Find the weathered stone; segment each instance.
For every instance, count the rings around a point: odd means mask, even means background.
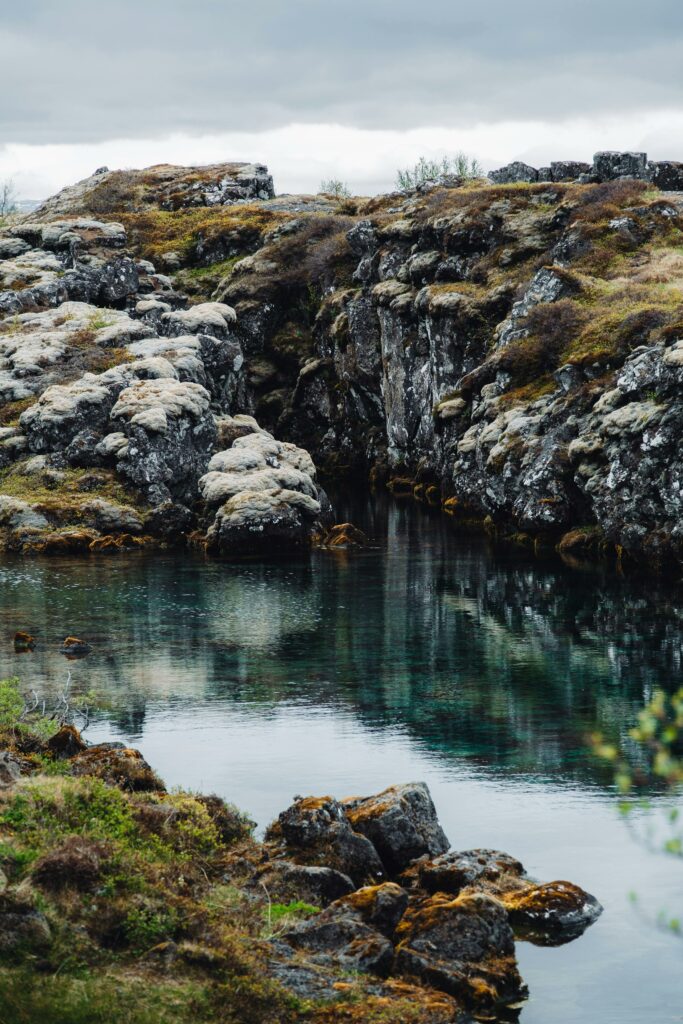
[[[383,977],[387,976],[393,963],[394,951],[391,941],[377,929],[366,923],[360,913],[345,901],[338,901],[319,914],[285,932],[283,940],[298,949],[306,952],[308,959],[326,966],[332,965],[341,970],[375,974]]]
[[[428,893],[442,892],[457,895],[465,888],[479,881],[497,881],[503,876],[521,877],[524,873],[523,865],[514,858],[499,851],[484,849],[476,849],[470,851],[450,852],[429,860],[422,860],[413,865],[406,874],[407,880],[414,881]]]
[[[138,751],[121,745],[102,743],[89,748],[72,757],[69,764],[70,773],[77,776],[93,776],[127,791],[140,792],[154,791],[159,792],[164,790],[164,785]]]
[[[388,872],[393,875],[403,870],[414,860],[424,855],[435,856],[445,852],[450,845],[438,821],[436,811],[427,787],[424,783],[410,783],[405,785],[393,786],[377,795],[366,798],[350,798],[344,801],[344,808],[353,828],[369,838],[377,850]]]
[[[534,182],[538,180],[538,170],[523,162],[516,161],[490,172],[488,176],[494,184],[506,184],[522,182]]]
[[[620,178],[633,178],[646,180],[648,177],[647,154],[642,152],[629,152],[603,151],[595,154],[593,161],[593,172],[600,181],[608,181]]]
[[[463,896],[453,900],[437,895],[411,905],[398,926],[397,936],[396,964],[400,970],[463,1000],[465,1004],[483,1013],[498,1006],[517,1003],[527,992],[519,974],[514,953],[514,940],[505,909],[493,899],[483,895]]]
[[[541,945],[555,945],[570,941],[580,935],[599,917],[603,910],[597,899],[574,884],[564,881],[555,881],[501,893],[498,897],[507,911],[512,926],[527,938]]]
[[[316,864],[331,867],[349,876],[357,886],[383,878],[384,869],[375,847],[365,836],[353,831],[342,804],[331,797],[309,798],[299,799],[281,814],[265,834],[267,842],[280,846],[287,857],[298,863]]]
[[[581,175],[590,173],[592,169],[591,164],[575,161],[553,161],[550,166],[551,176],[549,180],[556,182],[572,181],[578,179]]]
[[[299,864],[289,860],[272,859],[260,868],[254,877],[252,884],[257,887],[265,886],[271,898],[284,903],[296,900],[302,900],[316,907],[325,907],[334,901],[354,891],[354,883],[348,875],[327,866]]]

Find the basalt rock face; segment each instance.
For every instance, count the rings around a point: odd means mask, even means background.
[[[439,188],[357,204],[355,222],[339,238],[334,264],[322,260],[332,241],[311,239],[305,224],[290,225],[286,249],[282,236],[266,243],[258,255],[237,263],[217,293],[240,312],[246,358],[278,364],[284,320],[292,317],[293,282],[283,289],[283,258],[297,239],[323,296],[313,324],[306,330],[298,371],[291,365],[268,398],[285,404],[275,422],[276,433],[306,447],[326,473],[354,470],[400,481],[402,490],[427,494],[462,521],[485,523],[498,533],[524,534],[554,545],[571,529],[656,568],[681,562],[678,432],[682,391],[677,366],[683,334],[683,266],[678,248],[683,237],[683,199],[673,193],[654,195],[646,181],[633,180],[642,155],[602,154],[593,183],[540,182]],[[557,165],[553,174],[563,179],[582,168]],[[255,303],[263,315],[254,320]]]
[[[211,169],[150,169],[127,180],[99,175],[64,206],[65,198],[0,233],[0,471],[13,477],[4,494],[31,507],[2,514],[24,524],[12,542],[18,550],[30,543],[34,513],[60,529],[75,522],[29,499],[39,489],[77,491],[81,474],[104,474],[96,496],[131,507],[143,524],[138,537],[194,532],[207,549],[229,554],[243,544],[257,552],[261,536],[284,548],[306,544],[330,509],[314,475],[280,454],[240,469],[239,437],[261,431],[309,453],[324,478],[359,472],[436,504],[464,523],[478,523],[497,534],[560,547],[564,557],[608,551],[663,569],[683,562],[681,467],[678,446],[683,361],[683,200],[676,190],[678,165],[648,163],[644,154],[597,154],[588,171],[578,162],[555,162],[542,175],[516,169],[513,184],[462,182],[341,204],[308,197],[257,198],[220,205],[186,206]],[[106,184],[113,209],[97,217],[83,197]],[[168,259],[174,278],[156,272],[152,253]],[[182,184],[175,214],[167,213],[168,190]],[[237,420],[256,415],[256,427]],[[87,516],[81,527],[98,530]]]

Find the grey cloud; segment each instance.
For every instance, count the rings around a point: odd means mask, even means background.
[[[77,142],[189,132],[255,131],[294,122],[335,122],[363,127],[404,128],[437,124],[456,127],[498,119],[554,118],[683,106],[683,5],[677,0],[569,0],[540,4],[535,0],[490,0],[478,7],[469,0],[296,0],[260,0],[259,4],[228,0],[25,0],[2,12],[0,27],[0,142]]]

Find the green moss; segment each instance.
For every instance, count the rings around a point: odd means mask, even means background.
[[[0,471],[0,494],[26,501],[40,507],[41,511],[62,518],[68,518],[70,522],[78,523],[84,517],[84,506],[95,498],[102,498],[120,506],[142,508],[147,507],[138,494],[123,485],[112,471],[98,469],[95,478],[92,469],[67,469],[59,471],[64,478],[56,486],[49,478],[39,474],[21,472],[25,463],[16,463]],[[89,489],[81,489],[85,481]],[[91,481],[96,485],[90,490]]]
[[[151,210],[141,213],[118,213],[116,219],[122,222],[128,233],[129,240],[139,255],[156,262],[165,252],[176,251],[189,263],[194,261],[198,243],[206,244],[221,239],[236,252],[254,251],[258,246],[265,232],[290,219],[291,215],[255,203],[211,208],[203,207],[173,211]]]
[[[7,403],[0,407],[0,426],[14,426],[18,425],[21,414],[37,400],[34,396],[16,401]]]

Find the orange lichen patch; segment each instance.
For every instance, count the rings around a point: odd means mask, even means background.
[[[606,542],[601,530],[595,526],[586,528],[579,528],[569,531],[563,535],[556,548],[560,554],[576,555],[603,552],[606,547]]]
[[[370,798],[362,802],[358,807],[354,807],[346,801],[343,801],[348,819],[354,825],[376,818],[389,811],[395,805],[395,801],[390,798],[382,800],[378,798]],[[392,793],[392,790],[387,790],[386,793]]]
[[[449,995],[399,979],[390,979],[382,983],[382,995],[370,995],[357,985],[334,984],[334,988],[344,994],[347,998],[320,1008],[311,1009],[311,1024],[452,1024],[461,1017],[463,1008],[461,1004]]]
[[[580,912],[591,898],[583,889],[568,881],[556,881],[543,884],[528,886],[524,888],[500,893],[497,898],[509,912],[511,919],[527,919],[546,918],[552,915]]]
[[[441,491],[439,486],[433,484],[427,486],[425,490],[425,499],[430,505],[437,506],[441,503]]]
[[[44,534],[40,534],[38,538],[29,539],[22,547],[23,553],[33,553],[54,555],[59,554],[82,554],[88,552],[91,544],[97,539],[97,535],[94,531],[79,529],[67,529]]]
[[[451,496],[443,501],[442,506],[443,509],[447,514],[454,515],[458,514],[462,507],[462,503],[458,498]]]

